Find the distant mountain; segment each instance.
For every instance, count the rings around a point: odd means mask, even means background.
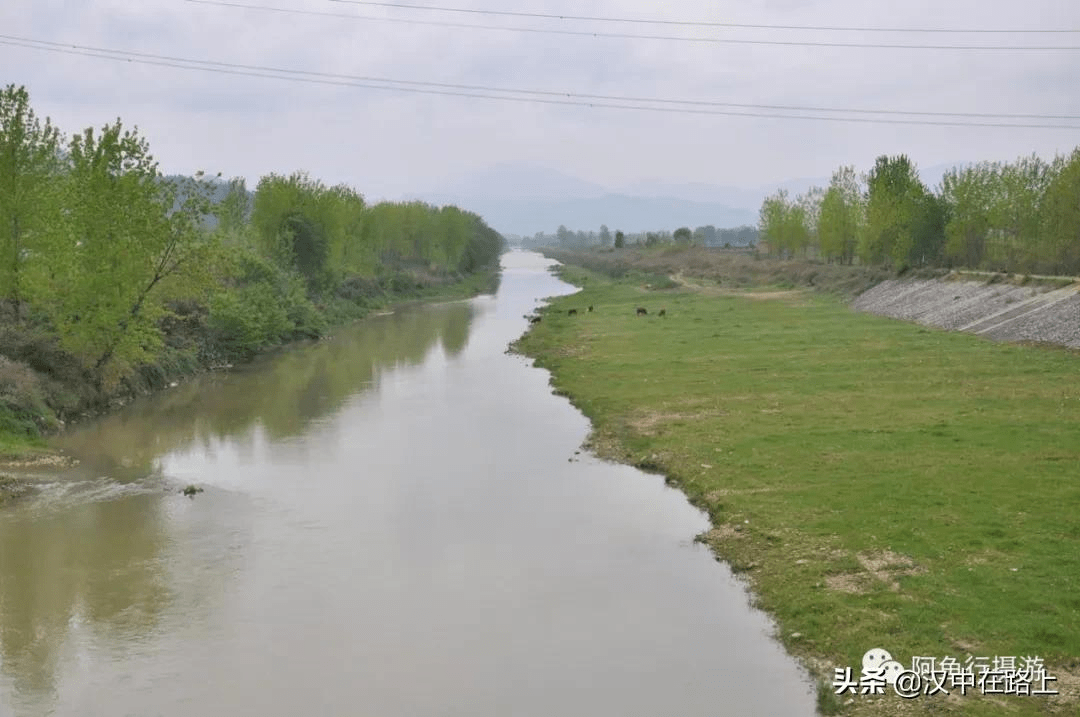
[[[530,236],[538,232],[553,232],[561,224],[574,231],[597,230],[601,224],[628,232],[671,230],[683,226],[711,225],[721,228],[757,223],[759,210],[764,198],[783,188],[793,197],[814,186],[828,187],[830,177],[791,179],[767,185],[737,187],[697,182],[683,183],[660,180],[643,180],[617,187],[605,187],[554,169],[527,163],[503,163],[484,169],[465,173],[458,177],[401,198],[421,200],[438,205],[453,204],[483,216],[490,226],[503,233]],[[929,189],[935,189],[945,171],[958,164],[939,164],[919,171],[920,176]],[[856,169],[867,172],[869,166]]]
[[[638,197],[611,194],[599,197],[564,199],[501,199],[428,196],[423,200],[436,204],[452,204],[481,215],[490,226],[501,233],[531,236],[538,232],[553,233],[560,224],[572,230],[597,231],[603,223],[613,231],[620,230],[629,233],[663,230],[671,231],[682,226],[692,227],[711,225],[721,228],[757,223],[757,211],[737,208],[714,202],[702,202],[666,197]]]
[[[433,196],[451,196],[461,198],[481,198],[502,200],[511,199],[563,199],[600,197],[611,191],[602,186],[550,168],[526,163],[502,163],[484,169],[467,172],[456,178],[445,181],[415,194],[422,197]]]

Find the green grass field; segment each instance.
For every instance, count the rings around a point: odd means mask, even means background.
[[[776,617],[782,641],[828,681],[835,666],[859,669],[864,651],[883,646],[905,665],[918,656],[1041,656],[1062,697],[944,698],[855,697],[850,714],[1076,714],[1080,671],[1080,355],[1065,350],[998,344],[975,337],[852,312],[841,301],[811,292],[728,292],[710,288],[649,290],[637,279],[612,280],[578,268],[566,268],[564,278],[585,288],[580,294],[555,300],[516,348],[553,372],[553,383],[593,421],[592,447],[601,455],[663,473],[711,516],[714,528],[705,538],[719,556],[750,581],[758,605]]]

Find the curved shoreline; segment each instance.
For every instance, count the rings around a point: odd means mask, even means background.
[[[897,714],[896,701],[857,699],[853,705],[837,704],[828,685],[835,667],[858,665],[864,651],[881,646],[908,660],[913,655],[1044,653],[1063,693],[1049,700],[1009,699],[1019,715],[1068,713],[1080,699],[1073,648],[1080,636],[1053,616],[1059,647],[1028,637],[1039,629],[1018,607],[1033,600],[1064,607],[1067,597],[1052,579],[1061,550],[1024,537],[1065,530],[1071,518],[1060,510],[1061,447],[1075,444],[1080,425],[1059,416],[1060,387],[1054,377],[1075,372],[1075,357],[1065,350],[1034,351],[1022,346],[993,346],[953,332],[931,331],[850,311],[846,304],[810,290],[750,291],[712,285],[656,288],[655,275],[641,274],[615,279],[564,264],[559,273],[582,292],[553,300],[514,348],[551,372],[553,390],[568,397],[594,425],[587,446],[600,456],[662,474],[710,517],[713,529],[701,539],[749,583],[755,603],[777,620],[779,640],[821,680],[821,707],[859,715]],[[903,702],[911,713],[961,714],[966,709],[993,709],[984,698],[968,697],[963,703]],[[1018,481],[1045,510],[1033,514],[1015,494]],[[990,603],[969,587],[973,570],[996,596]],[[1016,410],[1027,416],[1031,430],[1016,432]],[[973,503],[966,482],[980,479],[979,500]],[[581,305],[595,305],[596,312],[567,314]],[[999,397],[993,387],[1004,380],[1009,393]],[[984,626],[997,618],[1003,627],[990,632]],[[635,306],[648,308],[647,316],[635,316]]]

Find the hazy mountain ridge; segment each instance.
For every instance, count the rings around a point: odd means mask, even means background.
[[[631,233],[710,225],[720,228],[757,224],[759,210],[763,200],[781,188],[796,196],[813,186],[828,187],[830,177],[797,178],[766,185],[741,187],[695,182],[682,183],[658,180],[641,180],[621,186],[608,187],[550,168],[526,163],[502,163],[480,170],[463,173],[460,177],[440,182],[426,190],[408,193],[400,200],[419,200],[435,204],[452,204],[482,215],[489,225],[502,233],[530,236],[538,232],[552,232],[561,224],[574,231],[595,231],[602,224]],[[935,165],[919,172],[924,182],[930,188],[935,187],[946,170],[959,164]]]
[[[538,232],[552,232],[561,224],[572,230],[595,230],[605,224],[613,231],[620,229],[628,233],[661,230],[672,230],[681,226],[711,225],[725,227],[756,223],[758,211],[734,208],[718,203],[693,201],[667,197],[639,197],[613,194],[604,196],[568,199],[499,199],[437,195],[428,195],[421,199],[436,204],[453,204],[482,216],[490,226],[502,233],[530,236]]]

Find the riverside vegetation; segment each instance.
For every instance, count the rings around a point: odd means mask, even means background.
[[[36,117],[26,88],[9,85],[0,92],[0,456],[23,455],[43,445],[42,437],[69,420],[100,411],[135,394],[166,386],[178,377],[243,360],[283,342],[321,337],[332,325],[358,317],[390,301],[425,296],[465,296],[495,282],[504,239],[476,215],[451,206],[438,208],[417,202],[369,204],[349,186],[327,186],[303,173],[264,176],[252,194],[241,179],[162,176],[144,137],[117,122],[66,137],[49,120]]]
[[[1080,499],[1075,470],[1080,458],[1080,394],[1075,353],[1064,349],[1003,344],[851,311],[843,300],[875,279],[868,267],[824,267],[734,258],[719,282],[642,272],[631,259],[609,264],[622,252],[558,254],[565,262],[590,257],[609,274],[564,264],[562,276],[584,290],[554,301],[515,347],[551,371],[555,391],[567,395],[594,424],[589,444],[599,455],[663,474],[710,517],[713,527],[702,539],[751,585],[756,603],[777,619],[779,639],[820,679],[819,708],[827,714],[1076,714],[1080,689],[1080,529],[1075,518]],[[862,655],[880,646],[908,665],[912,656],[1042,656],[1059,697],[928,697],[906,702],[893,695],[836,698],[830,686],[834,667],[860,668]],[[639,252],[638,262],[671,270],[680,263],[680,249]],[[689,270],[706,250],[684,250],[682,268]],[[596,310],[568,316],[567,309],[591,305]]]
[[[872,169],[862,176],[851,165],[835,171],[828,188],[815,187],[793,199],[784,189],[765,199],[760,210],[760,241],[771,255],[780,257],[813,256],[839,263],[887,264],[897,268],[931,266],[963,267],[1003,272],[1076,275],[1080,270],[1080,160],[1080,148],[1047,162],[1035,155],[1012,162],[981,162],[947,170],[939,187],[932,190],[920,180],[915,164],[905,155],[878,157]]]

